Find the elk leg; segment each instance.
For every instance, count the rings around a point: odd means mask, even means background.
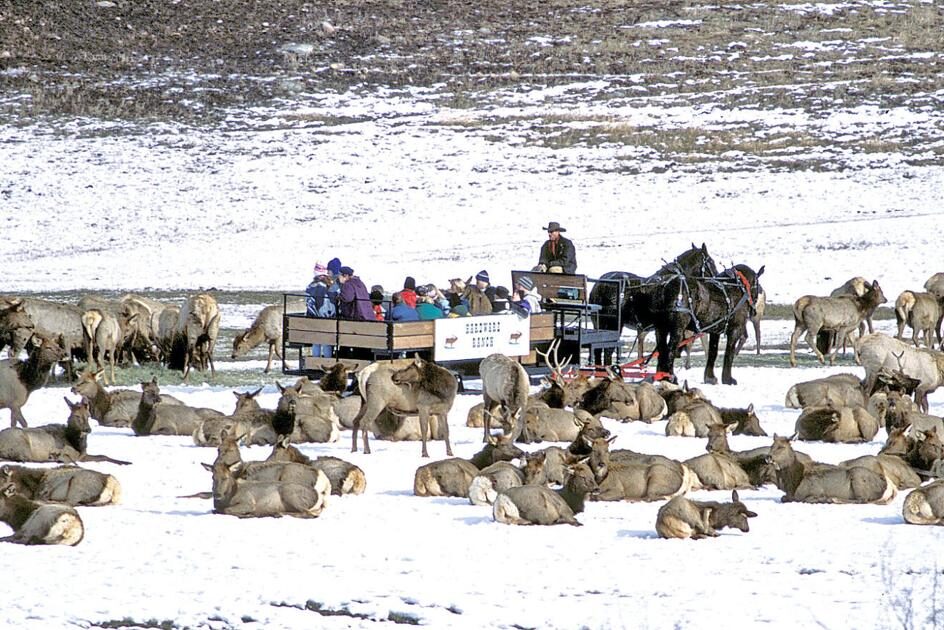
[[[11,428],[16,426],[18,422],[23,428],[27,427],[27,423],[22,413],[21,409],[17,406],[18,407],[11,407]]]
[[[796,352],[796,347],[800,336],[806,329],[805,325],[798,321],[795,324],[795,328],[791,336],[790,347],[789,360],[791,367],[796,367],[797,363],[795,354]]]
[[[483,419],[484,431],[483,442],[488,444],[490,436],[490,421],[494,403],[490,398],[487,393],[483,393],[484,402],[483,413],[484,417]]]
[[[420,434],[421,432],[422,447],[421,456],[425,458],[429,458],[427,447],[427,435],[429,428],[429,410],[424,406],[419,408]]]
[[[446,445],[446,452],[447,456],[453,456],[453,452],[451,446],[449,435],[448,418],[446,414],[442,414],[440,417],[437,413],[437,422],[441,417],[441,423],[442,427],[443,435]]]

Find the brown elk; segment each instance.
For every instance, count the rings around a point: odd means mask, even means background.
[[[785,400],[785,406],[789,408],[802,408],[825,405],[829,401],[837,408],[844,406],[854,406],[865,407],[867,403],[867,397],[863,382],[857,375],[846,373],[830,375],[822,378],[796,383],[789,388]]]
[[[140,383],[142,390],[137,413],[131,425],[135,435],[187,435],[192,436],[205,419],[222,417],[224,414],[220,411],[208,408],[196,408],[181,404],[165,404],[156,377],[152,377],[152,381]]]
[[[297,447],[290,444],[288,440],[284,438],[277,441],[266,461],[273,462],[289,462],[303,464],[319,469],[327,476],[331,487],[331,494],[337,495],[356,494],[362,494],[366,488],[366,476],[361,468],[345,460],[331,456],[320,456],[314,459],[307,458]]]
[[[14,300],[0,301],[0,351],[9,346],[9,358],[16,358],[20,352],[26,345],[34,331],[35,327],[21,300],[15,298]]]
[[[923,525],[939,525],[944,524],[944,480],[938,480],[925,486],[915,489],[906,496],[902,509],[902,514],[905,521],[910,524]]]
[[[121,487],[115,476],[72,465],[49,468],[34,468],[10,465],[5,465],[0,468],[0,485],[14,484],[18,493],[29,499],[40,501],[60,503],[71,505],[99,506],[117,504],[121,499]]]
[[[458,381],[448,370],[418,356],[404,367],[382,364],[371,372],[364,386],[366,393],[365,402],[353,423],[352,452],[356,452],[358,432],[362,430],[364,453],[369,454],[368,428],[383,410],[388,409],[398,414],[419,414],[423,457],[428,457],[427,441],[430,415],[438,415],[442,420],[447,455],[453,456],[448,430],[448,414],[452,407],[458,390]]]
[[[577,526],[583,525],[573,515],[584,511],[586,497],[597,489],[597,484],[589,467],[584,463],[578,463],[568,469],[568,476],[563,488],[555,491],[543,486],[528,485],[509,488],[496,496],[493,505],[493,517],[495,521],[507,524],[522,525],[544,525],[567,524]]]
[[[843,407],[837,408],[830,404],[818,407],[808,407],[801,413],[796,422],[795,429],[798,438],[802,440],[821,440],[827,442],[837,442],[848,443],[869,441],[877,434],[879,427],[879,421],[866,409],[862,407]]]
[[[934,348],[941,338],[940,326],[942,313],[942,300],[931,293],[909,291],[905,290],[899,295],[895,303],[895,312],[897,324],[897,333],[895,337],[901,341],[906,325],[912,327],[912,342],[916,347],[920,347],[922,337],[927,348]]]
[[[214,512],[244,518],[288,515],[303,518],[313,518],[319,516],[324,509],[326,495],[318,492],[313,485],[291,482],[269,481],[241,481],[236,474],[242,464],[228,464],[218,458],[212,467]]]
[[[113,427],[129,427],[137,414],[141,397],[141,392],[127,389],[106,390],[102,384],[103,370],[99,370],[95,372],[82,372],[78,382],[70,389],[73,393],[88,399],[91,417],[101,425]],[[180,400],[164,393],[161,398],[162,404],[183,404]]]
[[[218,305],[215,299],[209,294],[200,294],[188,298],[179,313],[176,332],[180,342],[184,347],[183,358],[183,380],[187,382],[192,364],[197,364],[201,371],[205,371],[208,363],[212,375],[215,375],[215,366],[213,362],[213,353],[215,344],[219,334],[220,322],[220,314]]]
[[[639,454],[628,451],[610,453],[608,439],[596,438],[593,442],[589,464],[599,487],[590,498],[594,500],[609,501],[627,500],[634,501],[649,501],[665,499],[684,494],[693,487],[695,479],[690,469],[682,463],[660,456]]]
[[[896,484],[885,475],[861,466],[844,467],[817,463],[805,466],[797,457],[788,439],[775,435],[767,459],[777,474],[777,486],[785,493],[782,502],[835,503],[867,503],[886,504],[894,498],[897,492]]]
[[[14,534],[0,539],[0,541],[31,545],[44,544],[59,544],[74,546],[80,543],[84,537],[84,525],[79,515],[72,506],[54,503],[42,503],[31,500],[17,493],[15,484],[9,483],[0,487],[0,519],[14,530]]]
[[[724,490],[753,487],[758,484],[753,483],[750,476],[727,447],[727,441],[726,437],[727,429],[725,425],[717,424],[710,426],[708,452],[704,454],[684,461],[684,465],[689,468],[698,479],[698,483],[705,489]],[[712,440],[717,444],[719,440],[723,441],[724,447],[712,446]]]
[[[90,416],[87,402],[72,403],[69,399],[64,398],[71,411],[66,424],[51,424],[33,428],[13,427],[0,431],[0,459],[21,462],[50,462],[73,463],[81,461],[101,461],[119,464],[128,463],[101,455],[92,455],[87,453],[87,437],[91,432],[89,421]]]
[[[484,428],[486,442],[490,434],[490,420],[497,408],[501,410],[501,421],[504,425],[512,427],[509,437],[513,441],[522,436],[525,441],[530,441],[522,414],[527,404],[530,387],[530,381],[527,373],[518,361],[497,353],[486,357],[480,362],[479,371],[482,381],[482,386],[485,409]]]
[[[694,501],[682,496],[673,497],[659,509],[656,522],[656,530],[661,538],[698,539],[718,536],[718,530],[731,526],[743,532],[749,532],[749,519],[758,515],[747,509],[746,505],[740,502],[737,490],[732,490],[732,502],[728,503]]]
[[[40,342],[31,350],[27,360],[11,359],[0,361],[0,409],[7,408],[11,413],[11,427],[18,425],[26,427],[27,423],[22,410],[32,392],[44,386],[48,379],[52,365],[66,357],[64,350],[56,343],[49,339],[34,336],[32,340]]]
[[[794,314],[795,326],[790,343],[790,365],[796,367],[796,346],[800,335],[805,331],[807,343],[815,353],[820,363],[825,363],[826,359],[817,342],[817,336],[822,330],[835,335],[836,340],[830,352],[830,364],[833,364],[839,347],[848,337],[878,305],[887,301],[877,281],[873,281],[866,289],[865,293],[860,296],[823,297],[803,296],[794,303]]]
[[[115,369],[118,358],[118,351],[134,333],[132,326],[138,314],[132,315],[130,319],[124,316],[119,316],[106,309],[89,309],[82,314],[83,336],[89,368],[94,370],[96,360],[104,368],[107,364],[110,369],[111,382],[115,383]]]
[[[278,347],[282,342],[282,329],[284,309],[283,305],[270,305],[262,309],[257,315],[249,328],[238,333],[233,340],[233,347],[231,357],[234,360],[246,354],[255,347],[264,342],[268,344],[268,352],[267,363],[263,373],[268,374],[271,368],[273,356],[283,359]]]
[[[882,368],[899,372],[920,382],[914,392],[914,397],[920,411],[928,413],[928,394],[944,384],[944,352],[919,348],[880,333],[876,333],[862,338],[856,344],[857,359],[865,369],[865,391],[871,392],[878,380]]]

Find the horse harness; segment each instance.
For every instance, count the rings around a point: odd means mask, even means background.
[[[732,284],[717,276],[693,278],[711,285],[715,286],[724,297],[727,304],[727,310],[724,316],[708,324],[702,324],[695,313],[692,303],[692,294],[688,282],[688,277],[679,269],[675,276],[666,281],[676,278],[680,279],[680,290],[673,312],[686,313],[691,317],[696,333],[710,332],[720,324],[726,324],[740,307],[747,303],[753,308],[754,304],[750,282],[740,270],[733,268],[725,271],[720,275],[729,277],[741,291],[741,296],[737,303],[732,306],[731,298],[727,290]]]

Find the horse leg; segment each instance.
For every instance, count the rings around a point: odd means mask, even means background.
[[[661,328],[656,328],[656,350],[658,353],[658,359],[657,370],[663,372],[673,374],[674,353],[674,349],[670,350],[669,343],[669,331]]]
[[[720,339],[720,333],[709,333],[708,338],[709,338],[704,375],[704,383],[713,385],[717,383],[717,379],[714,373],[714,365],[717,357]]]
[[[732,373],[733,365],[733,361],[736,354],[735,347],[737,339],[737,331],[744,329],[744,324],[739,326],[729,326],[726,335],[726,343],[725,354],[723,359],[722,378],[722,383],[726,385],[737,385],[737,381],[733,377]]]

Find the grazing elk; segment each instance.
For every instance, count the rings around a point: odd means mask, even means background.
[[[911,345],[879,333],[862,337],[856,345],[857,359],[865,369],[865,391],[872,392],[882,368],[899,371],[907,376],[918,380],[919,384],[914,393],[915,401],[922,412],[928,413],[928,394],[944,384],[944,354],[940,351],[916,348]]]
[[[282,333],[284,309],[283,305],[270,305],[262,309],[257,315],[249,328],[237,334],[234,339],[231,357],[234,360],[246,354],[255,347],[264,342],[268,343],[268,352],[267,363],[263,373],[269,374],[273,356],[283,359],[278,347],[282,342]]]
[[[490,434],[490,420],[497,408],[501,410],[501,423],[512,428],[509,436],[513,442],[521,436],[527,442],[531,441],[525,424],[521,416],[528,402],[530,383],[528,375],[519,362],[502,354],[495,353],[484,358],[479,365],[485,409],[484,429],[486,442]]]
[[[807,343],[815,353],[820,363],[825,364],[826,358],[817,343],[817,335],[822,331],[827,331],[837,337],[830,353],[830,364],[833,364],[839,347],[866,317],[867,314],[886,301],[884,294],[876,279],[869,285],[862,296],[843,296],[835,298],[827,297],[803,296],[794,303],[794,314],[795,326],[790,343],[790,365],[796,367],[796,346],[800,335],[805,331]]]
[[[544,525],[567,524],[577,526],[583,525],[573,516],[583,511],[587,496],[596,490],[597,486],[594,476],[589,467],[583,463],[579,463],[569,468],[567,479],[563,488],[556,491],[543,486],[529,485],[510,488],[498,494],[493,502],[493,517],[495,521],[507,524],[520,525]]]
[[[48,544],[58,544],[74,546],[80,543],[84,537],[84,525],[79,515],[72,506],[55,503],[43,503],[31,500],[18,494],[15,485],[11,483],[0,487],[0,519],[15,531],[12,535],[0,539],[0,541],[29,545]]]
[[[212,375],[215,375],[215,366],[213,362],[213,353],[220,326],[220,312],[216,301],[209,293],[188,297],[180,310],[176,330],[175,353],[179,352],[182,356],[183,381],[187,382],[192,364],[197,364],[200,370],[205,372],[208,363]]]
[[[736,528],[745,533],[749,531],[749,519],[758,515],[747,509],[746,505],[740,502],[737,491],[733,490],[731,503],[695,501],[682,496],[673,497],[658,510],[655,529],[661,538],[696,539],[719,536],[718,530],[728,527]]]
[[[24,306],[22,300],[14,299],[15,300],[0,301],[0,351],[9,346],[8,356],[12,359],[16,358],[26,345],[34,331],[35,327]]]
[[[865,503],[886,504],[894,498],[897,492],[896,484],[885,475],[862,466],[844,467],[818,463],[806,466],[798,459],[788,439],[774,435],[767,460],[776,472],[778,488],[785,493],[781,500],[787,502],[830,503]]]
[[[87,402],[72,403],[69,399],[64,398],[71,411],[66,424],[50,424],[33,428],[13,427],[0,431],[0,459],[21,462],[50,462],[73,463],[81,461],[100,461],[118,464],[130,463],[103,456],[87,454],[87,437],[91,432],[89,421],[90,416]]]
[[[18,493],[29,499],[47,502],[64,503],[69,505],[98,506],[118,504],[121,499],[121,487],[115,476],[72,465],[49,468],[34,468],[11,465],[5,465],[0,468],[0,485],[14,484]]]
[[[419,414],[423,457],[428,457],[427,441],[430,415],[441,416],[447,455],[453,456],[448,430],[448,416],[458,391],[458,381],[448,370],[418,356],[404,367],[382,364],[371,372],[364,386],[366,393],[365,402],[353,423],[352,452],[356,452],[358,432],[362,430],[364,454],[370,453],[367,429],[385,408],[398,414]]]
[[[57,343],[42,337],[39,344],[34,346],[26,360],[11,358],[0,361],[0,409],[7,408],[11,413],[11,427],[18,425],[24,427],[28,426],[21,410],[32,392],[45,385],[53,365],[65,357],[64,351]]]
[[[96,360],[104,369],[106,362],[110,368],[111,384],[115,383],[115,369],[118,351],[133,335],[132,326],[138,315],[132,315],[130,320],[124,316],[120,318],[110,311],[103,309],[90,309],[82,313],[83,336],[89,369],[94,371]]]
[[[917,488],[908,494],[905,498],[902,509],[902,514],[905,521],[910,524],[921,525],[944,525],[944,480],[939,480],[922,487]]]
[[[896,338],[902,340],[905,325],[912,327],[912,343],[919,348],[923,337],[925,347],[932,348],[941,341],[941,333],[940,328],[942,313],[942,300],[933,294],[906,290],[899,295],[895,303],[895,312],[897,324],[897,331]]]
[[[76,358],[84,356],[84,346],[83,331],[81,319],[82,309],[73,305],[33,298],[25,298],[21,301],[35,328],[34,332],[43,338],[56,339],[65,353],[59,360],[64,363],[69,381],[74,378],[74,363]]]

